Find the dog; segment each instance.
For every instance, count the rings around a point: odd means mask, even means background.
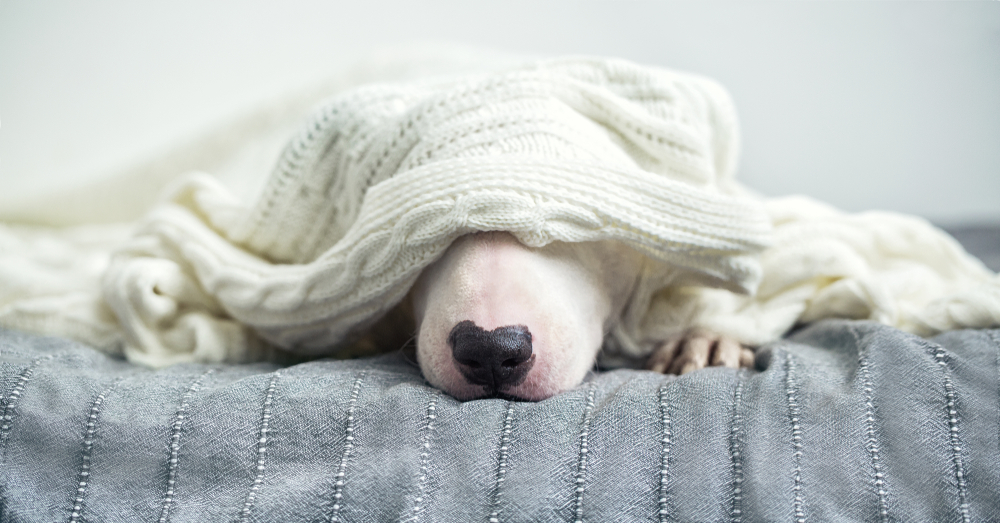
[[[432,385],[461,400],[494,397],[531,401],[540,401],[580,384],[593,367],[605,340],[638,285],[644,256],[615,241],[568,243],[556,241],[538,249],[524,246],[513,235],[503,232],[481,232],[459,237],[438,261],[424,269],[409,295],[416,332],[416,359],[426,379]],[[657,372],[683,374],[708,366],[747,367],[753,364],[753,352],[733,339],[700,329],[691,329],[676,337],[653,344],[646,368]]]
[[[826,318],[871,319],[925,336],[963,327],[983,328],[1000,324],[1000,294],[995,275],[946,236],[921,220],[881,213],[850,216],[805,198],[761,198],[735,182],[739,133],[732,101],[722,87],[703,77],[606,58],[571,57],[542,60],[471,76],[357,87],[323,102],[287,146],[250,206],[212,175],[195,172],[178,179],[141,221],[92,250],[92,235],[65,236],[66,249],[52,258],[47,240],[22,251],[10,272],[14,298],[0,305],[0,325],[71,337],[151,367],[186,362],[302,361],[310,358],[363,356],[400,348],[415,332],[415,358],[429,383],[461,400],[492,397],[538,401],[579,385],[600,356],[647,357],[650,370],[681,374],[708,366],[749,367],[755,354],[740,343],[763,346],[796,326]],[[233,177],[251,179],[235,152],[219,145],[243,135],[220,134],[197,145],[220,155],[210,163],[233,164]],[[55,268],[51,274],[30,268],[38,259]],[[725,336],[691,326],[709,326]]]

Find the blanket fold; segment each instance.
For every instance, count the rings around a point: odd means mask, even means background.
[[[334,353],[402,300],[422,269],[441,255],[455,238],[474,231],[508,230],[527,246],[539,247],[555,241],[619,240],[647,257],[641,284],[610,344],[630,356],[642,356],[655,341],[692,326],[707,327],[754,345],[775,339],[796,324],[827,317],[867,318],[925,335],[959,327],[986,327],[1000,324],[1000,280],[942,232],[919,220],[885,213],[849,216],[807,199],[763,199],[735,182],[738,147],[737,117],[728,94],[711,79],[612,59],[570,58],[539,61],[480,74],[371,85],[344,92],[319,105],[285,150],[256,200],[248,204],[210,175],[198,172],[181,178],[129,235],[98,254],[98,261],[81,270],[53,265],[44,277],[56,282],[84,278],[86,291],[56,283],[34,293],[0,295],[0,325],[39,332],[43,316],[45,333],[68,335],[155,367],[185,361],[243,361],[263,358],[274,347],[310,355]],[[28,244],[0,256],[0,287],[30,274],[22,269],[39,258]],[[0,241],[22,234],[16,228],[0,229]],[[65,306],[76,299],[75,313]]]

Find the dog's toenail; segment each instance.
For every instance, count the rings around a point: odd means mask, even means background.
[[[523,382],[535,360],[532,350],[532,337],[527,327],[522,325],[503,326],[490,331],[481,328],[471,321],[466,320],[459,323],[453,328],[448,338],[456,365],[467,381],[474,384],[485,386],[488,392],[494,392],[504,388],[515,386]]]

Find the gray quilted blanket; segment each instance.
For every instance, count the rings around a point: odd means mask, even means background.
[[[151,372],[64,340],[0,331],[0,522],[67,521],[430,521],[1000,521],[1000,331],[960,331],[925,340],[873,323],[834,321],[816,324],[760,351],[757,370],[708,369],[678,378],[629,369],[595,374],[581,387],[537,404],[484,400],[460,403],[427,386],[416,369],[397,354],[369,360],[318,361],[285,368],[266,365],[222,366],[186,365]]]

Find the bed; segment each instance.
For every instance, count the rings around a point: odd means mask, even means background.
[[[321,359],[295,365],[182,363],[153,371],[65,337],[32,335],[13,329],[0,329],[0,522],[67,521],[822,521],[997,521],[1000,511],[1000,329],[955,330],[927,339],[870,321],[825,320],[801,326],[782,339],[759,347],[753,369],[710,368],[679,377],[628,369],[592,372],[581,386],[534,404],[491,398],[461,403],[428,385],[415,365],[400,353],[353,360]],[[1000,244],[997,227],[952,231],[969,249],[996,272]]]
[[[401,353],[356,360],[320,360],[283,368],[272,365],[180,365],[153,372],[68,340],[2,330],[0,341],[0,521],[655,521],[992,521],[1000,518],[1000,330],[958,330],[927,340],[872,322],[826,321],[806,327],[758,351],[755,370],[708,369],[676,378],[631,369],[594,373],[577,389],[536,404],[490,399],[461,403],[430,387]],[[996,254],[998,242],[967,243],[984,260]],[[986,227],[976,237],[997,233]]]
[[[128,364],[69,340],[0,332],[0,521],[739,521],[994,521],[1000,518],[1000,450],[1000,330],[955,331],[927,340],[870,322],[828,321],[809,326],[759,351],[755,370],[707,369],[677,378],[629,369],[595,373],[580,387],[537,404],[490,399],[461,403],[430,387],[401,353],[360,360],[320,360],[284,368],[268,365],[181,365],[154,371]]]

